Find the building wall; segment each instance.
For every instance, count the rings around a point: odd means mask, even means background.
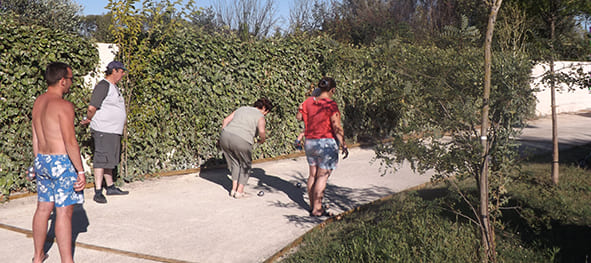
[[[559,86],[561,88],[555,92],[555,97],[556,113],[567,113],[572,112],[587,111],[591,110],[591,91],[587,89],[582,89],[578,86],[571,87],[572,91],[569,91],[569,87],[563,84]],[[536,110],[536,115],[540,117],[551,115],[551,89],[547,86],[541,85],[541,80],[545,72],[549,71],[549,64],[537,64],[532,71],[532,79],[531,87],[540,89],[540,91],[535,93],[537,99]],[[559,61],[555,63],[555,71],[568,73],[572,71],[571,68],[573,67],[577,68],[582,67],[585,72],[591,72],[591,62]]]
[[[96,43],[99,54],[99,66],[95,70],[95,74],[90,74],[84,77],[85,86],[93,89],[96,84],[97,83],[104,78],[104,74],[107,66],[110,62],[114,60],[115,56],[118,51],[118,47],[114,44],[106,43]]]

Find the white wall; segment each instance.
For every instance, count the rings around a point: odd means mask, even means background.
[[[114,44],[106,43],[97,43],[97,48],[99,52],[99,66],[95,69],[96,73],[93,78],[90,74],[84,77],[85,86],[93,89],[98,82],[104,78],[104,73],[108,64],[113,61],[115,56],[118,51],[118,47]]]
[[[582,89],[577,86],[573,86],[574,90],[570,92],[566,85],[560,86],[561,90],[555,93],[555,97],[556,113],[565,113],[591,110],[591,92],[587,89]],[[544,116],[551,115],[551,89],[539,83],[540,82],[545,72],[549,70],[549,64],[537,64],[532,71],[532,76],[533,80],[531,84],[531,88],[539,88],[540,92],[534,92],[537,99],[536,110],[536,116]],[[555,63],[555,71],[570,72],[570,67],[582,67],[585,72],[591,72],[591,62],[559,61]]]

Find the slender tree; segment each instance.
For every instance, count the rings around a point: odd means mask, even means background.
[[[277,23],[275,3],[273,0],[266,0],[262,1],[256,0],[243,0],[233,1],[217,0],[214,5],[214,9],[216,13],[216,19],[219,26],[226,26],[233,30],[236,30],[243,40],[247,39],[251,35],[257,38],[263,38],[268,36],[272,29],[276,27]]]
[[[489,122],[489,102],[491,87],[492,42],[494,29],[498,12],[502,4],[502,0],[485,0],[486,4],[491,7],[485,38],[484,49],[484,86],[482,112],[481,137],[482,150],[481,173],[479,178],[480,200],[480,220],[482,235],[482,243],[488,257],[483,257],[483,262],[487,262],[489,258],[496,263],[496,254],[494,233],[494,229],[490,221],[489,202],[489,188],[488,181],[489,159],[489,143],[487,138]]]
[[[20,21],[27,24],[34,24],[49,28],[55,29],[66,32],[77,32],[80,24],[80,14],[83,8],[73,0],[0,0],[0,15],[1,17],[3,12],[11,12],[17,14]]]
[[[541,35],[547,36],[548,50],[543,60],[548,61],[549,66],[548,79],[547,77],[551,95],[552,136],[553,151],[552,158],[551,178],[554,184],[558,186],[559,180],[559,168],[558,125],[555,96],[557,81],[558,77],[555,71],[555,62],[557,54],[557,37],[567,34],[573,30],[574,20],[579,16],[590,13],[591,9],[589,1],[583,0],[518,0],[522,7],[529,12],[530,16],[539,21],[543,21],[546,26],[539,30],[545,30],[546,34]]]

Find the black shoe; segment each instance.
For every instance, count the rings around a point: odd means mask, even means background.
[[[129,194],[129,191],[122,191],[122,190],[118,188],[113,185],[111,186],[106,187],[106,194],[109,195],[125,195]]]
[[[102,191],[100,192],[95,192],[95,194],[93,200],[98,203],[103,204],[107,203],[107,199],[106,198],[102,193]]]

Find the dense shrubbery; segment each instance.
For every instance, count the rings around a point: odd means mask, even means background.
[[[479,235],[471,222],[464,217],[470,208],[446,185],[441,184],[411,192],[398,194],[389,199],[364,206],[354,213],[343,216],[342,220],[333,222],[306,234],[294,253],[285,257],[282,262],[306,262],[310,261],[333,262],[479,262]],[[511,204],[502,213],[503,226],[496,228],[496,243],[499,262],[584,262],[591,254],[590,244],[591,240],[591,181],[588,170],[573,166],[573,162],[590,151],[591,145],[587,145],[579,149],[571,149],[561,152],[561,156],[565,157],[561,166],[561,184],[556,188],[547,174],[550,167],[548,155],[525,162],[521,170],[506,175],[517,180],[507,186],[508,194],[511,198]],[[459,184],[465,192],[476,194],[473,179]],[[463,215],[450,211],[453,205],[459,211],[464,211]]]
[[[47,64],[54,61],[62,61],[71,65],[75,77],[71,92],[67,95],[67,99],[73,102],[78,113],[87,106],[88,90],[76,86],[82,83],[82,76],[93,70],[98,62],[98,52],[92,43],[78,36],[33,25],[24,25],[20,24],[7,15],[0,18],[0,50],[2,54],[0,59],[0,196],[6,196],[11,191],[17,191],[25,188],[32,189],[32,184],[24,179],[24,170],[32,163],[33,157],[31,139],[31,110],[35,98],[46,90],[46,85],[43,77],[43,73]]]
[[[183,28],[171,38],[164,40],[157,52],[152,52],[148,63],[138,75],[129,77],[136,81],[130,105],[129,124],[129,170],[136,175],[162,170],[180,169],[198,166],[213,159],[220,158],[216,145],[222,120],[239,106],[250,105],[259,97],[268,97],[276,106],[267,119],[269,139],[266,143],[257,147],[255,153],[256,158],[275,156],[293,151],[291,144],[301,129],[294,116],[299,102],[303,100],[308,89],[322,76],[319,70],[323,56],[322,39],[299,39],[291,38],[250,42],[243,42],[231,35],[211,35]]]
[[[449,213],[439,202],[448,202],[444,199],[455,199],[455,193],[448,193],[439,200],[428,200],[435,194],[447,193],[445,189],[431,189],[410,193],[401,193],[388,200],[378,202],[362,208],[355,213],[344,216],[342,220],[333,222],[304,235],[302,242],[294,254],[289,255],[281,262],[442,262],[480,262],[480,237],[475,227],[460,216]],[[497,244],[499,262],[547,262],[551,256],[544,248],[540,254],[536,248],[524,247],[518,238],[503,234]]]
[[[442,107],[451,111],[436,120],[445,126],[424,125],[434,131],[457,128],[446,117],[457,116],[473,120],[478,107],[482,58],[477,49],[471,49],[461,52],[429,46],[420,48],[397,40],[368,47],[354,47],[337,42],[326,36],[297,36],[259,40],[243,41],[233,34],[206,33],[196,28],[158,24],[146,31],[141,31],[135,35],[125,35],[124,39],[132,41],[119,56],[129,67],[129,74],[121,85],[128,97],[128,123],[124,164],[127,170],[122,176],[129,181],[137,179],[146,174],[196,167],[211,162],[217,163],[221,157],[216,147],[222,119],[238,107],[252,104],[257,98],[265,96],[271,99],[277,106],[268,117],[269,140],[255,149],[255,158],[271,157],[293,152],[292,142],[303,127],[295,119],[296,108],[323,74],[337,79],[338,91],[335,99],[342,111],[346,136],[349,141],[372,140],[394,135],[413,122],[429,118],[418,110],[436,112]],[[28,118],[34,97],[45,89],[39,70],[50,60],[62,60],[71,64],[77,75],[83,75],[95,66],[97,52],[86,40],[62,35],[42,28],[11,25],[2,28],[3,44],[13,54],[4,58],[2,84],[10,89],[2,89],[2,98],[22,97],[14,91],[14,83],[23,83],[28,89],[18,104],[3,100],[2,127],[10,137],[3,140],[2,163],[5,194],[22,188],[27,185],[18,171],[31,163],[29,122]],[[493,113],[503,117],[509,111],[521,114],[529,98],[528,94],[515,94],[527,90],[528,68],[523,66],[528,60],[505,55],[502,59],[496,60],[494,66],[498,71],[493,82],[499,87],[493,95]],[[18,35],[29,35],[11,28],[37,30],[43,33],[30,36],[35,45],[9,44],[8,40]],[[87,90],[76,92],[67,97],[73,100],[81,117],[91,93]],[[78,132],[84,156],[89,157],[90,141],[87,129]],[[51,43],[53,39],[59,39],[62,48],[47,44],[42,54],[32,53],[37,45]],[[19,62],[26,56],[33,57],[27,62],[34,63],[34,73],[24,67],[28,64]],[[8,151],[19,144],[24,151],[18,155]],[[516,97],[525,100],[509,108],[507,103],[514,103]],[[29,82],[36,88],[30,89]]]

